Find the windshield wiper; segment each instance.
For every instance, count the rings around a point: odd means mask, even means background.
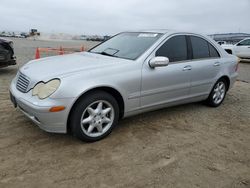
[[[95,53],[108,56],[115,57],[119,57],[114,54],[116,54],[120,51],[119,50],[111,48],[108,48],[103,51],[101,52],[93,52]]]
[[[112,54],[106,53],[108,52],[102,51],[104,52],[99,52],[98,54],[109,56],[114,57],[118,57]]]
[[[101,53],[100,51],[100,54],[113,57],[118,57],[114,54],[116,54],[120,51],[119,50],[111,48],[107,48],[107,49],[102,51]]]

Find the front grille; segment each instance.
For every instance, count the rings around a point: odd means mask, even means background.
[[[21,92],[26,93],[30,82],[26,76],[21,73],[20,72],[17,79],[16,88]]]

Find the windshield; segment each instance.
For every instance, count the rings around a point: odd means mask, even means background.
[[[119,34],[107,41],[90,50],[90,52],[109,56],[116,57],[133,60],[137,59],[140,56],[151,46],[159,39],[162,34],[156,33],[149,33],[133,32],[129,32],[127,33],[123,33]]]

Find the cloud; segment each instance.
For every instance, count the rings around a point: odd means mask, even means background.
[[[41,31],[50,33],[53,32],[79,34],[113,34],[124,30],[149,29],[174,29],[187,31],[194,31],[204,33],[241,32],[250,32],[249,17],[250,19],[250,0],[242,0],[238,1],[234,0],[177,0],[128,0],[124,1],[118,0],[107,0],[103,1],[97,0],[73,0],[69,1],[63,0],[45,0],[41,1],[27,0],[1,0],[0,11],[0,30],[4,30],[27,31],[32,28],[36,28]]]

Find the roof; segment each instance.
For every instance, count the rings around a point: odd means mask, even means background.
[[[151,30],[137,30],[127,31],[130,32],[143,32],[152,33],[156,33],[165,34],[171,32],[169,31],[173,31],[174,30],[162,29],[153,29]]]
[[[164,29],[155,29],[151,30],[143,30],[140,32],[147,32],[154,33],[158,33],[165,34],[171,32],[169,31],[173,31],[174,30]]]

